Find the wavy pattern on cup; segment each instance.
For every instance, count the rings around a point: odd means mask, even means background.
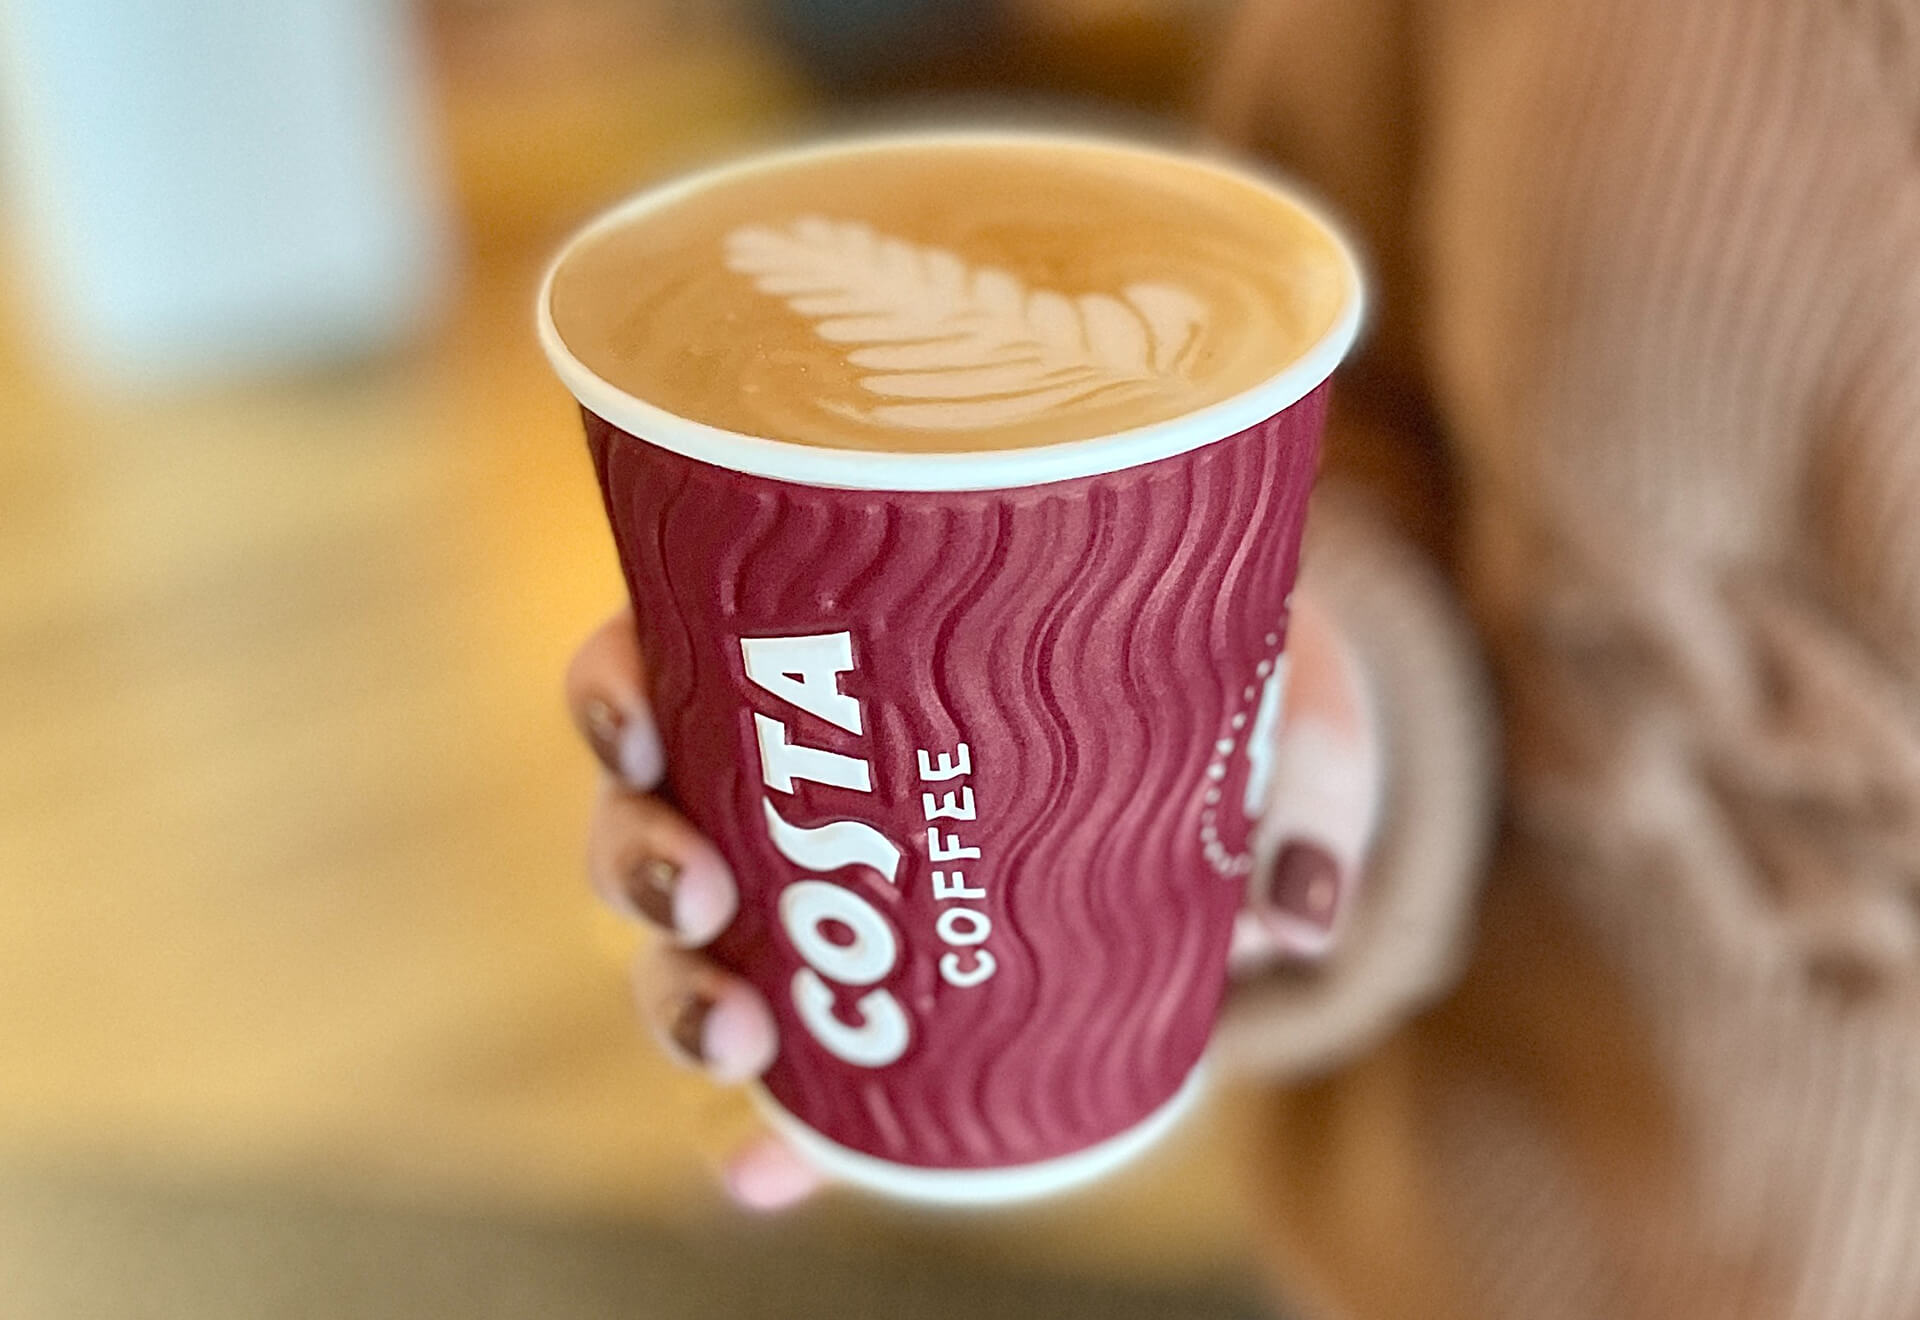
[[[1283,621],[1325,397],[1318,392],[1269,422],[1185,455],[1103,476],[1003,492],[886,493],[780,485],[694,462],[594,423],[591,438],[650,658],[674,794],[697,824],[716,838],[743,883],[742,912],[715,952],[765,989],[780,1018],[782,1051],[765,1084],[803,1122],[846,1147],[923,1168],[1002,1168],[1073,1152],[1132,1127],[1173,1095],[1202,1054],[1223,994],[1226,950],[1245,882],[1218,874],[1202,853],[1199,822],[1209,788],[1238,803],[1251,765],[1236,754],[1224,782],[1207,773],[1269,664]],[[884,983],[912,1017],[913,1041],[899,1061],[872,1071],[841,1063],[812,1042],[787,999],[798,957],[772,918],[780,889],[800,875],[766,837],[751,711],[788,718],[795,740],[868,760],[873,794],[802,782],[778,801],[783,817],[802,828],[858,818],[903,847],[897,888],[862,872],[834,877],[862,889],[895,930],[904,957]],[[967,874],[986,891],[998,972],[982,985],[959,989],[941,981],[916,748],[951,748],[961,740],[971,747],[978,820],[950,825],[984,853]],[[841,684],[866,712],[860,737],[774,703],[744,680],[737,637],[851,631],[857,664]],[[1219,813],[1224,845],[1243,849],[1247,823],[1239,810]]]

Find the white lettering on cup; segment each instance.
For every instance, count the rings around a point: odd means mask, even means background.
[[[958,952],[948,952],[942,955],[939,964],[942,979],[956,988],[968,988],[981,984],[992,976],[998,967],[992,951],[976,948]],[[963,966],[963,959],[969,956],[973,959],[971,966]]]
[[[866,986],[878,982],[894,969],[898,953],[897,941],[887,920],[864,898],[847,887],[823,880],[800,880],[788,886],[779,897],[779,913],[783,929],[803,959],[820,974],[847,986]],[[829,921],[845,928],[852,935],[848,942],[836,942],[822,931]]]
[[[957,745],[956,752],[952,755],[943,751],[938,754],[937,765],[931,761],[929,752],[925,749],[917,749],[918,766],[921,780],[928,782],[947,781],[970,773],[971,769],[969,744],[962,742]]]
[[[811,967],[798,968],[792,980],[791,993],[797,1012],[811,1035],[826,1049],[847,1063],[866,1068],[880,1068],[897,1060],[906,1049],[910,1034],[906,1014],[894,996],[884,989],[870,990],[854,1004],[861,1018],[857,1025],[849,1025],[834,1014],[834,993]]]
[[[977,815],[971,786],[964,786],[956,792],[949,791],[937,800],[932,792],[922,793],[923,814],[927,820],[952,819],[967,821],[974,820]]]
[[[991,932],[991,919],[984,913],[971,908],[955,907],[943,910],[936,921],[936,931],[943,942],[953,947],[966,947],[984,943]],[[962,930],[963,919],[966,926]]]
[[[786,725],[756,712],[754,718],[764,781],[767,786],[783,793],[791,793],[796,779],[867,793],[872,792],[869,766],[865,760],[789,742]]]
[[[857,699],[839,692],[838,676],[854,668],[850,633],[844,632],[786,637],[742,638],[740,644],[747,678],[775,697],[858,736],[862,731],[861,710]]]
[[[979,985],[993,977],[998,961],[991,950],[981,947],[991,935],[991,917],[975,908],[955,907],[941,909],[935,919],[936,936],[949,948],[938,961],[940,976],[946,984],[962,989]],[[962,784],[937,794],[930,791],[921,794],[923,817],[930,822],[945,819],[975,821],[978,812],[974,791],[971,784]],[[946,783],[973,773],[970,745],[959,741],[952,753],[918,749],[917,758],[922,782]],[[932,898],[939,903],[983,900],[989,896],[985,885],[967,883],[967,873],[957,869],[931,869]],[[936,825],[927,830],[927,858],[933,863],[982,858],[982,848],[965,844],[958,834],[943,834]]]
[[[930,827],[927,832],[929,858],[935,862],[965,859],[979,859],[982,851],[977,847],[962,846],[958,835],[948,834],[943,842],[937,827]]]
[[[909,1018],[896,997],[876,984],[897,970],[900,944],[889,922],[857,889],[820,878],[795,880],[780,893],[777,918],[788,940],[806,965],[795,971],[789,990],[805,1030],[829,1053],[854,1066],[879,1069],[900,1059],[912,1037]],[[839,675],[854,668],[849,632],[803,636],[738,639],[747,677],[769,695],[858,736],[864,724],[857,700],[839,691]],[[797,826],[784,818],[770,799],[763,799],[763,814],[773,846],[788,861],[818,875],[857,865],[871,869],[889,884],[896,884],[901,850],[873,826],[856,820],[833,820],[817,826]],[[764,784],[780,793],[793,793],[795,780],[871,794],[872,770],[865,759],[791,742],[786,723],[755,711],[753,718]],[[871,987],[854,1002],[855,1021],[836,1013],[836,986]]]
[[[861,822],[841,820],[814,827],[795,826],[781,816],[770,799],[763,799],[764,813],[772,840],[777,850],[788,860],[811,871],[826,874],[850,865],[863,865],[877,872],[890,884],[896,884],[901,850],[875,828]]]
[[[903,950],[892,923],[852,882],[823,878],[851,867],[866,867],[889,885],[898,885],[903,851],[872,824],[842,818],[804,827],[788,820],[769,797],[761,802],[769,839],[782,858],[811,874],[788,884],[777,897],[778,924],[803,964],[791,978],[791,998],[806,1033],[836,1058],[859,1067],[881,1068],[901,1058],[913,1036],[910,1018],[899,1000],[880,984],[898,969]],[[738,639],[747,679],[772,698],[858,736],[864,729],[859,701],[839,689],[840,676],[854,670],[852,634],[845,632]],[[998,960],[988,947],[993,921],[983,910],[956,904],[987,899],[987,888],[968,882],[964,871],[933,869],[930,874],[934,900],[951,904],[935,916],[935,934],[948,947],[936,963],[943,983],[961,990],[983,984],[995,974]],[[796,780],[870,795],[873,791],[873,771],[867,759],[797,743],[784,720],[752,710],[763,781],[769,789],[792,795]],[[948,783],[973,773],[970,746],[958,741],[950,752],[917,748],[917,768],[924,783]],[[920,794],[925,820],[975,821],[978,805],[972,784]],[[931,825],[926,832],[928,860],[935,863],[981,858],[983,850]],[[853,990],[864,990],[848,1009],[840,999]]]
[[[983,898],[987,894],[984,888],[967,886],[963,872],[956,870],[951,871],[933,870],[931,876],[933,893],[936,900],[971,899]]]

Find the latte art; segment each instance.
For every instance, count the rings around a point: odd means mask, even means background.
[[[752,225],[734,230],[726,239],[727,265],[810,321],[820,339],[847,346],[846,362],[865,371],[858,384],[887,403],[838,405],[846,412],[888,426],[949,430],[977,429],[1022,422],[1095,399],[1113,403],[1192,388],[1186,373],[1207,312],[1199,298],[1176,285],[1144,282],[1127,286],[1119,295],[1029,289],[1007,271],[989,266],[974,268],[953,252],[879,235],[866,223],[805,216],[783,229]]]
[[[1253,389],[1282,372],[1331,330],[1352,296],[1351,271],[1335,237],[1283,193],[1204,161],[1094,140],[999,138],[884,138],[771,158],[654,193],[591,230],[566,251],[551,277],[547,307],[557,336],[588,371],[617,389],[677,416],[742,435],[844,450],[962,452],[1034,447],[1095,438],[1169,421]]]

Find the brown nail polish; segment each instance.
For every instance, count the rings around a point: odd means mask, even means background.
[[[625,890],[634,907],[650,921],[668,931],[675,930],[674,901],[680,867],[665,859],[648,856],[628,870],[625,877]]]
[[[668,1024],[668,1036],[686,1058],[697,1064],[705,1062],[704,1043],[704,1025],[714,1007],[713,1000],[697,994],[686,996],[673,1011]]]
[[[1340,895],[1339,867],[1333,856],[1319,845],[1295,840],[1285,846],[1277,859],[1271,893],[1271,902],[1275,908],[1293,918],[1323,930],[1330,930],[1337,914]]]
[[[597,759],[612,773],[619,774],[619,741],[622,724],[621,717],[611,704],[600,698],[592,698],[586,704],[582,713],[583,731]]]

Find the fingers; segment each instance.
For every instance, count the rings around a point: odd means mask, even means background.
[[[655,797],[629,792],[611,780],[603,783],[589,829],[588,868],[590,882],[601,899],[618,912],[656,926],[687,948],[710,942],[730,923],[738,907],[738,893],[730,870],[715,848],[673,809]]]
[[[720,1083],[740,1083],[757,1076],[771,1064],[777,1050],[777,1030],[771,1011],[760,993],[745,981],[701,957],[676,950],[646,950],[635,960],[634,989],[643,1014],[669,1055],[689,1067],[699,1068]]]
[[[687,946],[703,945],[719,934],[737,910],[737,894],[730,871],[715,849],[667,805],[644,794],[659,784],[664,768],[662,746],[645,694],[645,672],[629,611],[621,611],[604,624],[577,650],[564,681],[569,708],[580,730],[614,780],[603,785],[589,832],[588,875],[598,895],[619,912],[653,923]]]
[[[674,810],[650,794],[664,776],[664,753],[648,700],[645,670],[630,611],[623,611],[602,625],[577,651],[566,675],[565,692],[574,722],[610,776],[602,785],[589,830],[588,865],[591,886],[612,909],[665,931],[681,949],[646,949],[637,957],[632,980],[641,1012],[669,1056],[723,1084],[743,1083],[763,1073],[777,1055],[777,1026],[767,1002],[748,982],[684,950],[704,945],[726,928],[738,909],[738,892],[730,870],[717,851]],[[803,1201],[824,1183],[821,1175],[776,1138],[762,1134],[734,1153],[723,1178],[731,1197],[745,1208],[766,1213]]]
[[[630,610],[624,610],[609,619],[584,642],[570,663],[565,681],[566,702],[578,728],[606,769],[636,790],[651,790],[659,784],[664,772],[664,754],[647,698],[645,673]]]
[[[697,956],[677,950],[642,952],[635,965],[634,984],[641,1009],[668,1055],[686,1066],[700,1069],[718,1083],[737,1084],[756,1078],[770,1066],[777,1052],[777,1027],[765,999],[751,985]],[[825,1177],[777,1137],[764,1132],[748,1140],[725,1161],[721,1178],[730,1197],[745,1209],[768,1213],[784,1210],[808,1198],[824,1185]]]
[[[784,1210],[810,1197],[824,1185],[824,1176],[777,1137],[764,1133],[744,1145],[728,1160],[723,1177],[727,1193],[744,1208],[764,1212]]]
[[[1271,796],[1259,828],[1259,855],[1273,859],[1262,884],[1257,884],[1236,945],[1243,962],[1257,959],[1263,942],[1273,954],[1313,959],[1323,956],[1336,942],[1344,915],[1352,906],[1379,814],[1383,772],[1379,732],[1361,671],[1330,614],[1307,592],[1296,602],[1290,634],[1288,687],[1277,739]]]
[[[636,959],[633,984],[642,1011],[667,1055],[723,1084],[739,1084],[762,1074],[777,1053],[777,1025],[763,996],[748,983],[699,956],[682,950],[646,950]],[[763,1132],[736,1150],[725,1163],[721,1177],[730,1197],[746,1209],[769,1213],[786,1209],[808,1198],[826,1183],[823,1175],[778,1138]]]

